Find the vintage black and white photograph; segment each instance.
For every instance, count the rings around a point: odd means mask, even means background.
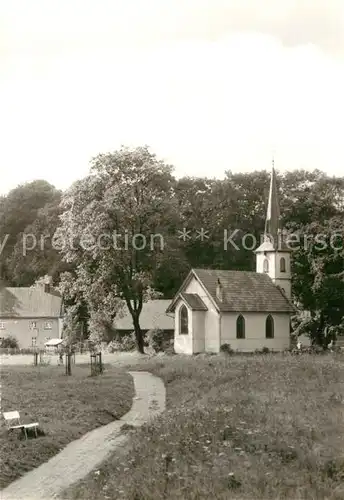
[[[0,131],[0,499],[6,500],[344,500],[344,0],[2,0],[0,7]]]

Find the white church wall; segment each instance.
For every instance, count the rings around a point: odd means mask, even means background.
[[[192,311],[192,325],[193,347],[193,353],[197,353],[204,352],[205,348],[205,337],[204,332],[206,311]]]
[[[174,345],[174,349],[176,353],[181,354],[193,354],[193,344],[192,321],[192,311],[187,307],[188,311],[188,315],[189,333],[187,334],[180,334],[180,328],[179,315],[180,307],[185,304],[181,300],[176,304],[175,315],[175,326]]]
[[[291,298],[291,256],[289,252],[278,252],[277,254],[273,252],[266,252],[266,254],[262,253],[258,253],[256,256],[256,272],[268,274],[274,283],[284,289],[287,297]],[[285,260],[286,268],[285,266],[286,271],[281,273],[280,266],[280,262],[283,257]],[[268,263],[268,272],[265,272],[264,263],[267,259]]]
[[[275,253],[271,252],[266,252],[266,254],[260,252],[256,254],[256,271],[259,273],[265,273],[264,266],[264,261],[267,260],[268,262],[269,268],[268,266],[269,272],[265,272],[267,274],[271,276],[271,270],[275,268]]]
[[[265,336],[265,324],[268,313],[251,313],[241,313],[245,319],[245,339],[236,339],[236,324],[237,318],[240,313],[223,313],[221,320],[221,344],[227,343],[230,344],[232,349],[245,352],[249,352],[266,347],[273,350],[280,351],[290,347],[290,318],[289,314],[281,313],[275,313],[271,314],[274,320],[274,339],[267,339]]]
[[[208,309],[205,313],[204,318],[204,350],[207,352],[219,352],[220,347],[219,334],[219,315],[215,307],[212,302],[203,288],[197,280],[193,278],[188,285],[185,290],[186,293],[195,293],[199,295]],[[194,334],[199,336],[199,333],[195,331]]]
[[[291,256],[289,252],[284,253],[280,252],[275,256],[274,262],[275,266],[275,271],[273,279],[274,283],[284,289],[285,293],[288,298],[291,298]],[[280,262],[283,257],[285,260],[285,272],[281,272]]]
[[[291,261],[290,257],[291,257],[289,252],[279,252],[277,256],[275,256],[275,278],[278,279],[290,279],[291,273]],[[280,262],[283,257],[285,260],[285,272],[281,272],[281,269]]]

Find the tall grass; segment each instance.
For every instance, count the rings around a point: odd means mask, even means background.
[[[38,366],[34,367],[2,367],[1,372],[2,397],[1,411],[19,410],[22,422],[39,422],[41,431],[45,434],[33,439],[23,440],[20,431],[8,432],[3,420],[0,430],[0,445],[1,449],[0,466],[0,488],[4,487],[26,472],[46,461],[58,452],[71,441],[80,437],[87,432],[99,426],[107,424],[125,413],[130,409],[134,392],[133,382],[130,376],[117,369],[108,367],[103,375],[98,377],[89,377],[90,371],[88,366],[72,366],[72,376],[65,376],[65,367]]]
[[[343,395],[344,365],[341,360],[330,357],[284,357],[280,356],[226,357],[217,356],[186,358],[178,357],[158,362],[148,362],[142,367],[163,378],[167,386],[168,410],[151,424],[133,432],[130,448],[125,459],[114,456],[104,464],[98,475],[92,475],[66,493],[68,498],[150,500],[163,498],[196,500],[203,499],[344,499],[344,412]]]

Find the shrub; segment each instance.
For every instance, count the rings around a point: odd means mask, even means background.
[[[125,351],[131,351],[135,350],[136,346],[136,344],[135,335],[133,331],[131,334],[124,337],[123,336],[122,345],[122,350]]]
[[[124,337],[115,339],[108,344],[108,350],[110,353],[115,352],[129,352],[135,349],[136,347],[136,343],[134,333],[131,333],[133,334],[122,336]]]
[[[176,353],[174,349],[174,348],[173,344],[171,344],[164,350],[166,351],[164,351],[166,355],[175,355]]]
[[[234,353],[234,351],[231,347],[230,344],[226,343],[224,344],[222,344],[220,348],[220,352],[221,352],[225,353],[229,355]]]
[[[147,332],[147,334],[148,346],[154,350],[154,352],[162,352],[169,347],[169,342],[166,338],[164,331],[160,329],[152,329]]]
[[[255,349],[254,353],[257,354],[269,354],[271,352],[269,348],[265,346],[261,349]]]
[[[1,341],[1,348],[6,348],[17,349],[20,347],[16,338],[12,336],[9,336],[4,338]]]
[[[108,344],[107,349],[109,353],[112,353],[117,351],[121,351],[122,347],[122,344],[120,340],[116,339],[114,339]]]

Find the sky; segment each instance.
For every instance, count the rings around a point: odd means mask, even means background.
[[[135,146],[148,145],[158,157],[175,166],[175,175],[223,177],[226,170],[246,172],[270,168],[273,154],[278,171],[319,168],[330,175],[344,175],[344,0],[47,0],[11,0],[0,5],[0,195],[26,181],[42,178],[63,189],[89,172],[89,160],[95,155],[117,149],[122,145]]]

